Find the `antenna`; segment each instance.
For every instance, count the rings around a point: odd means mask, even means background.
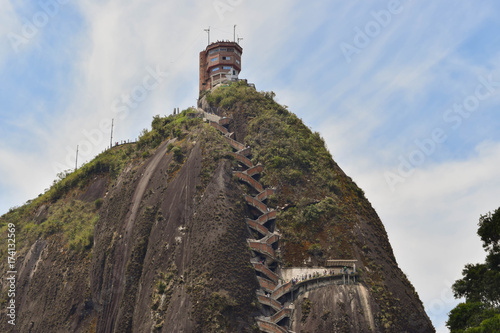
[[[208,29],[204,29],[204,31],[208,33],[208,45],[210,45],[210,26]]]
[[[76,155],[75,168],[75,172],[77,169],[78,161],[78,157],[79,145],[77,145]]]
[[[114,119],[112,119],[111,130],[110,146],[110,150],[113,146],[112,142],[113,136],[113,127]]]
[[[236,23],[234,26],[233,35],[233,41],[236,42],[236,25],[237,27]]]
[[[237,40],[238,45],[242,39],[243,41],[243,38],[238,37]]]

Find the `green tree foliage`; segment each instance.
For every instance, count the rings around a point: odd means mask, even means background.
[[[174,138],[183,139],[188,131],[195,126],[201,124],[202,122],[201,118],[196,117],[196,111],[190,108],[183,111],[177,115],[171,115],[163,117],[157,115],[153,117],[152,126],[151,130],[144,129],[141,133],[137,145],[138,149],[149,148],[156,148],[164,140],[168,138]]]
[[[497,314],[492,317],[483,321],[479,326],[479,327],[469,329],[466,333],[493,333],[500,332],[500,314]]]
[[[475,264],[467,264],[462,272],[463,277],[455,282],[452,288],[456,298],[464,297],[466,301],[456,306],[450,313],[447,325],[452,333],[462,333],[479,332],[483,333],[492,332],[500,332],[500,247],[499,243],[500,239],[500,208],[493,213],[489,213],[480,217],[479,223],[478,234],[482,241],[484,249],[488,251],[485,263]]]
[[[183,154],[182,151],[179,147],[175,147],[171,150],[174,156],[174,158],[177,162],[181,162],[183,158]]]
[[[465,303],[461,303],[454,308],[450,313],[448,322],[446,323],[452,332],[464,332],[466,329],[480,326],[483,321],[492,317],[497,314],[494,309],[488,307],[484,304],[479,302],[472,302],[470,301]]]
[[[483,242],[483,247],[491,252],[495,252],[496,253],[500,252],[500,207],[492,214],[491,212],[486,215],[481,216],[479,224],[478,234]]]

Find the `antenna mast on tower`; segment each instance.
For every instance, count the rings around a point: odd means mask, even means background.
[[[233,42],[236,42],[236,25],[237,27],[236,23],[234,26],[233,35]]]
[[[76,155],[75,168],[75,172],[77,169],[78,163],[78,159],[79,145],[77,145]]]
[[[210,45],[210,26],[208,29],[204,29],[204,31],[208,33],[208,45]]]
[[[110,150],[113,146],[112,142],[113,138],[113,131],[114,119],[112,119],[111,130],[110,146]]]

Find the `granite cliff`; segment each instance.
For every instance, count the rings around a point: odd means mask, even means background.
[[[203,93],[197,107],[166,117],[154,116],[151,130],[143,131],[138,142],[113,147],[76,171],[63,174],[46,193],[20,207],[13,209],[0,218],[1,234],[8,234],[9,223],[16,228],[16,327],[2,320],[0,329],[5,332],[355,332],[434,332],[433,327],[415,290],[397,264],[383,225],[361,189],[334,162],[319,134],[311,131],[294,114],[275,102],[273,93],[261,93],[242,82]],[[0,269],[8,271],[6,237],[2,237]],[[7,318],[8,282],[2,284],[2,317]]]

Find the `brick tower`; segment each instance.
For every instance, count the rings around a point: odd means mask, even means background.
[[[207,46],[205,50],[200,53],[199,89],[200,91],[208,90],[220,83],[228,81],[236,81],[241,70],[241,62],[242,48],[236,42],[222,41],[218,41]]]

